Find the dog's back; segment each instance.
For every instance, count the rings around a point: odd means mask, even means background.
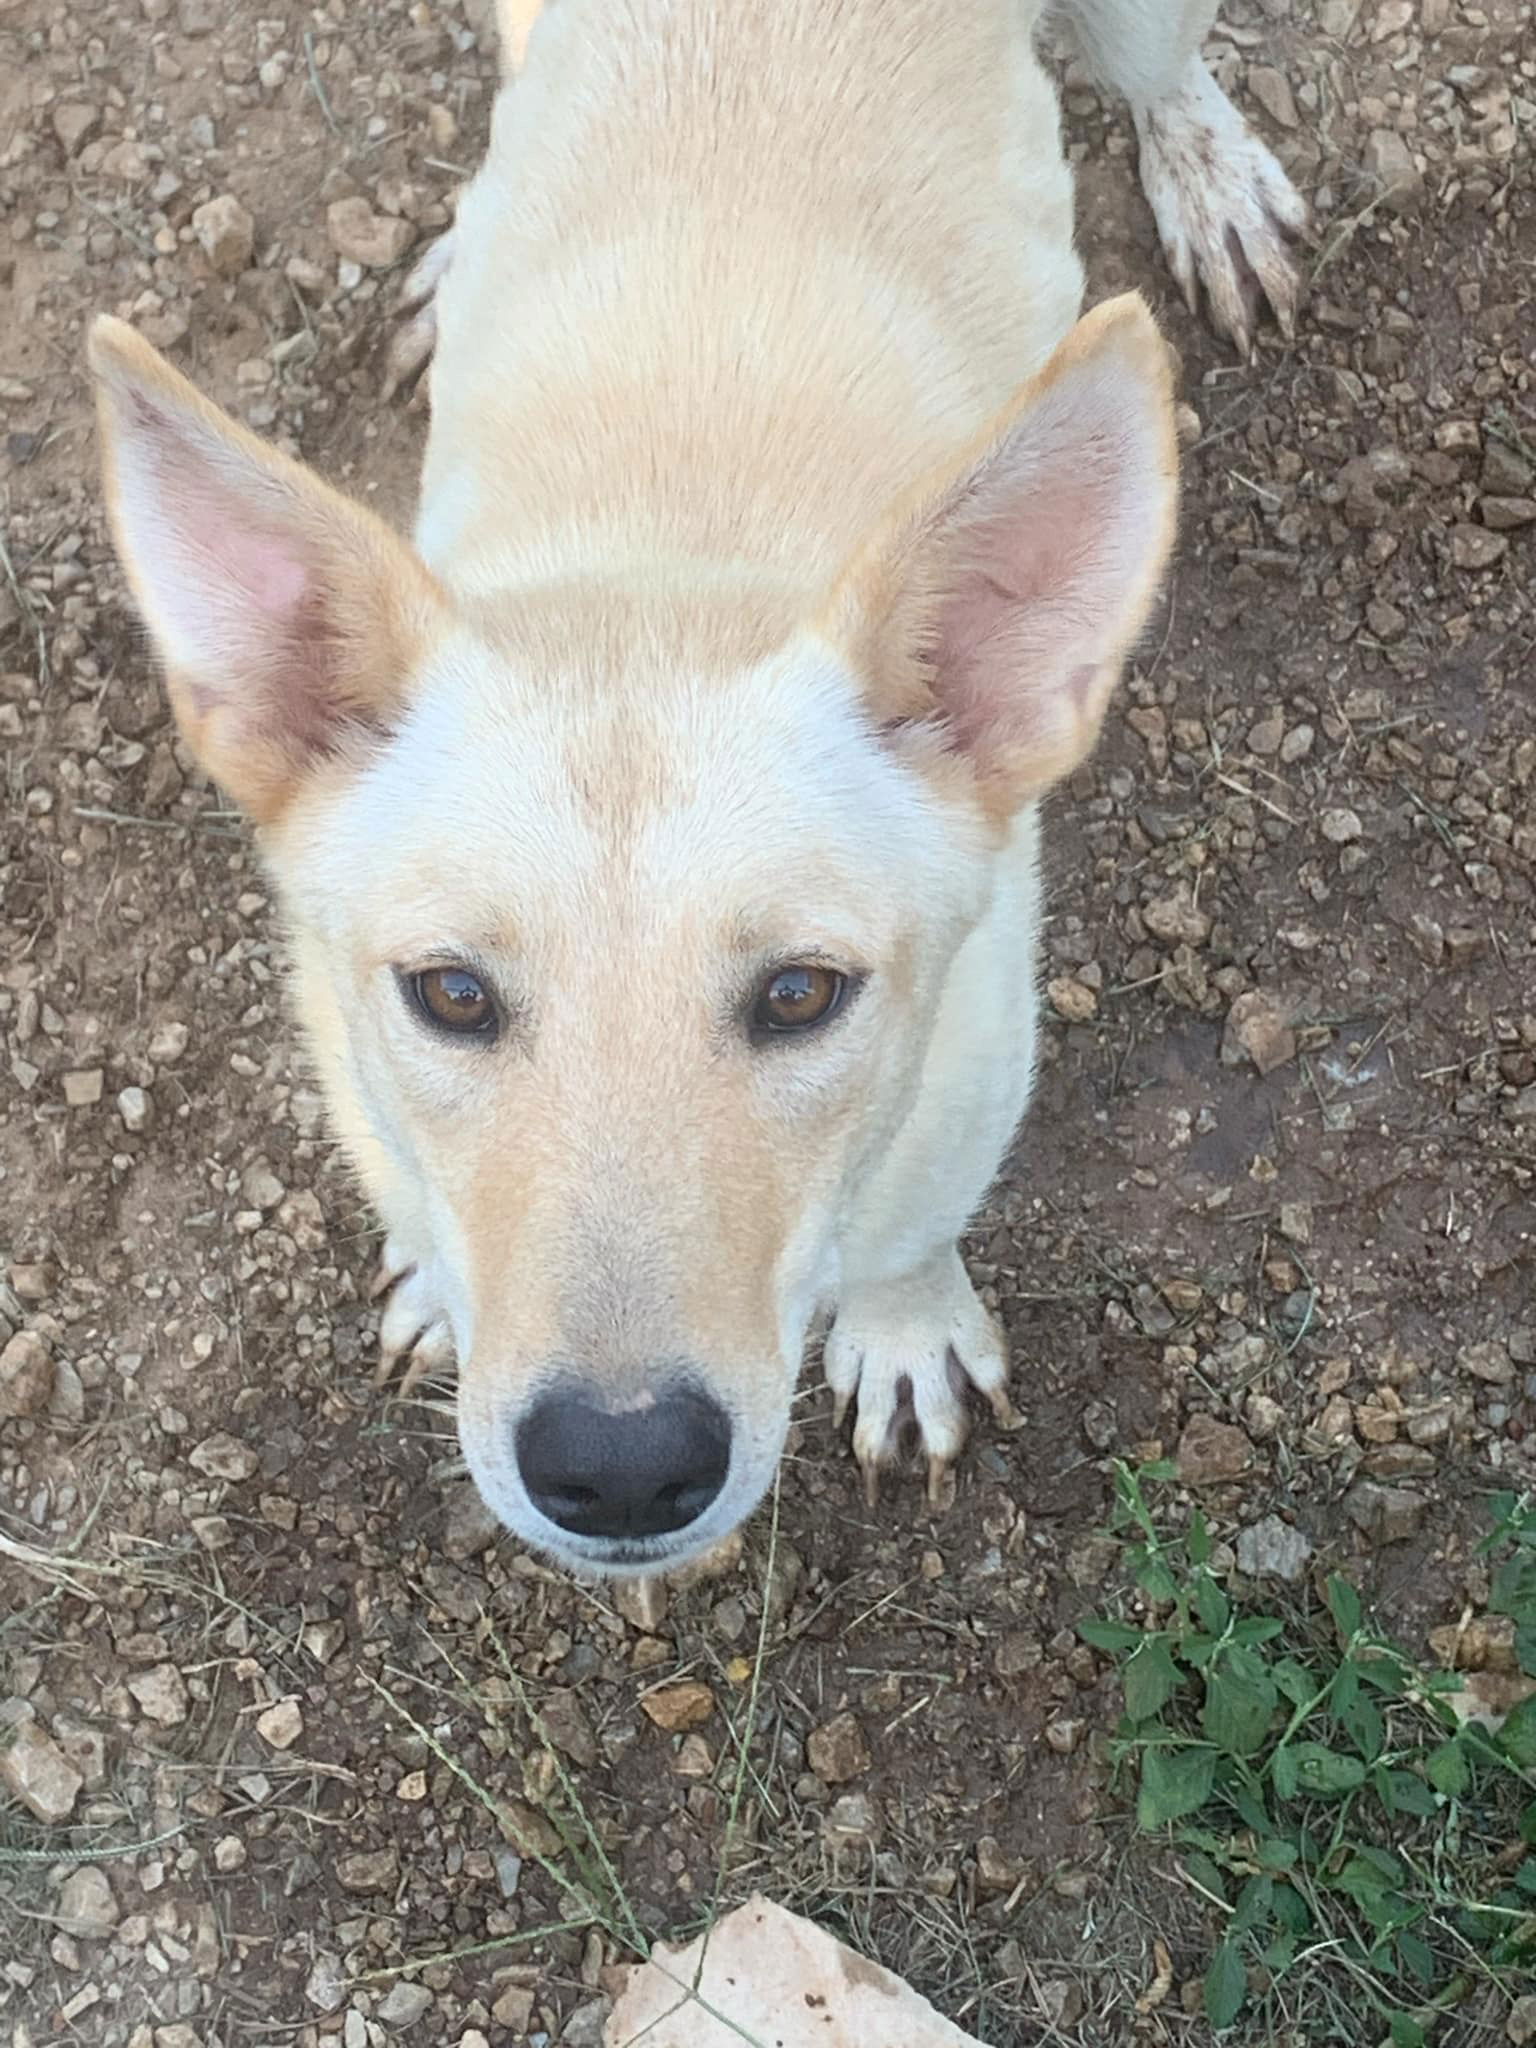
[[[788,0],[721,11],[716,0],[560,0],[536,24],[523,73],[498,105],[490,157],[461,205],[457,259],[442,290],[420,537],[426,555],[452,585],[478,594],[599,563],[609,578],[625,563],[777,567],[794,580],[833,573],[882,507],[978,429],[1069,329],[1082,292],[1054,98],[1030,51],[1023,9],[997,0],[956,8],[947,0]]]

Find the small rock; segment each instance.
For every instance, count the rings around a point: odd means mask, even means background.
[[[995,1895],[1011,1893],[1024,1875],[1024,1867],[1018,1860],[1006,1855],[996,1837],[987,1836],[979,1839],[976,1845],[976,1874],[978,1890]]]
[[[1319,824],[1323,837],[1333,844],[1342,846],[1361,839],[1363,828],[1359,816],[1351,809],[1340,807],[1328,809],[1322,813]]]
[[[605,2027],[612,2010],[612,2001],[605,1996],[576,2008],[568,2018],[559,2036],[564,2048],[602,2048]]]
[[[699,1681],[681,1680],[663,1685],[644,1695],[639,1704],[653,1724],[669,1733],[682,1733],[703,1726],[715,1712],[715,1701],[711,1689]]]
[[[148,1056],[153,1063],[165,1065],[174,1064],[183,1057],[189,1044],[190,1034],[188,1026],[180,1021],[170,1021],[157,1027],[149,1040]]]
[[[873,1852],[880,1836],[880,1818],[874,1803],[865,1792],[842,1794],[832,1803],[822,1822],[822,1841],[835,1861],[867,1857]]]
[[[241,1178],[241,1196],[249,1206],[265,1213],[274,1209],[281,1203],[288,1190],[264,1161],[257,1161],[247,1168]]]
[[[1152,901],[1142,906],[1141,914],[1144,924],[1153,937],[1168,945],[1186,944],[1194,946],[1202,945],[1209,936],[1212,920],[1208,914],[1196,908],[1187,895],[1177,894]]]
[[[1506,2035],[1515,2048],[1527,2048],[1527,2044],[1536,2043],[1536,1993],[1529,1993],[1518,1998],[1511,2007],[1506,2020]]]
[[[1479,500],[1479,509],[1484,526],[1496,532],[1516,529],[1536,522],[1536,497],[1487,495]]]
[[[1235,1546],[1238,1568],[1250,1578],[1275,1578],[1288,1583],[1297,1583],[1303,1578],[1308,1561],[1313,1553],[1313,1546],[1301,1532],[1272,1514],[1240,1532]]]
[[[222,1874],[230,1874],[243,1868],[247,1860],[247,1851],[243,1841],[238,1835],[229,1835],[220,1838],[213,1844],[212,1859],[216,1870]]]
[[[709,1745],[699,1733],[691,1733],[683,1737],[671,1766],[674,1775],[681,1778],[700,1781],[708,1779],[713,1774],[714,1758]]]
[[[1272,995],[1262,990],[1250,990],[1237,995],[1228,1012],[1220,1053],[1223,1064],[1239,1065],[1245,1057],[1251,1060],[1261,1077],[1294,1059],[1298,1044],[1285,1007]]]
[[[386,2026],[397,2029],[409,2027],[421,2020],[434,2005],[434,1994],[425,1986],[400,1980],[395,1983],[378,2006],[377,2015],[380,2022]]]
[[[1057,1754],[1066,1755],[1076,1752],[1087,1724],[1081,1719],[1061,1717],[1047,1723],[1044,1732],[1046,1745]]]
[[[1450,529],[1450,555],[1455,567],[1470,571],[1484,570],[1499,562],[1508,551],[1509,543],[1503,534],[1469,522],[1460,522]]]
[[[1178,1476],[1182,1483],[1190,1485],[1214,1484],[1237,1479],[1249,1471],[1253,1455],[1251,1443],[1242,1430],[1203,1413],[1191,1417],[1180,1440],[1177,1451]]]
[[[162,1663],[128,1679],[128,1688],[146,1718],[163,1727],[178,1726],[186,1720],[190,1709],[189,1695],[181,1672],[174,1664]]]
[[[1258,757],[1267,758],[1277,753],[1283,741],[1285,728],[1283,714],[1276,710],[1257,722],[1249,729],[1246,740],[1248,750]]]
[[[102,118],[101,108],[93,105],[76,102],[62,102],[55,105],[51,118],[55,134],[67,156],[74,156],[100,129]]]
[[[1290,85],[1284,73],[1271,67],[1255,65],[1249,68],[1247,83],[1249,91],[1276,124],[1288,130],[1298,127],[1298,113]]]
[[[473,1483],[467,1481],[455,1486],[446,1496],[446,1513],[443,1543],[446,1556],[452,1561],[463,1562],[495,1544],[502,1533],[502,1526],[493,1512],[486,1504]]]
[[[0,1784],[38,1820],[52,1826],[67,1820],[85,1781],[80,1771],[74,1768],[39,1721],[29,1701],[13,1697],[0,1704]]]
[[[55,1925],[63,1932],[81,1939],[104,1940],[119,1922],[120,1910],[105,1872],[97,1865],[84,1865],[72,1872],[60,1887],[52,1916]]]
[[[1098,1000],[1095,992],[1073,976],[1065,975],[1051,979],[1047,985],[1047,996],[1057,1014],[1070,1023],[1082,1023],[1091,1020],[1097,1014]]]
[[[129,1086],[120,1091],[117,1098],[117,1108],[125,1129],[132,1134],[142,1133],[148,1126],[152,1111],[151,1099],[146,1090],[136,1086]]]
[[[233,195],[225,193],[208,200],[194,210],[191,222],[195,234],[212,269],[219,276],[234,277],[249,268],[253,260],[255,226],[252,216]]]
[[[55,1369],[47,1344],[36,1331],[23,1329],[16,1332],[0,1351],[0,1421],[33,1417],[47,1408],[54,1387]]]
[[[1481,1615],[1470,1618],[1464,1627],[1452,1624],[1428,1631],[1429,1644],[1444,1668],[1477,1671],[1489,1671],[1507,1675],[1517,1674],[1520,1668],[1515,1623],[1512,1617]]]
[[[1360,1479],[1347,1493],[1344,1500],[1345,1511],[1370,1542],[1382,1544],[1408,1540],[1417,1533],[1428,1505],[1424,1497],[1411,1489]]]
[[[1404,138],[1393,130],[1377,129],[1371,132],[1363,151],[1362,162],[1367,177],[1374,181],[1382,196],[1382,203],[1389,212],[1409,214],[1419,205],[1425,193],[1425,180]]]
[[[347,1977],[341,1957],[331,1953],[322,1953],[317,1956],[304,1985],[304,1994],[308,2002],[322,2012],[331,2012],[340,2007],[346,1995]]]
[[[568,1689],[557,1689],[549,1693],[539,1706],[539,1722],[550,1743],[582,1768],[591,1768],[597,1763],[599,1755],[597,1741],[590,1722],[576,1695]]]
[[[816,1777],[828,1784],[844,1783],[868,1770],[872,1761],[869,1745],[861,1725],[854,1715],[844,1712],[811,1732],[807,1740],[807,1759]]]
[[[208,1477],[238,1482],[250,1479],[259,1470],[259,1457],[249,1446],[226,1432],[217,1432],[196,1445],[189,1454],[188,1463]]]
[[[70,1108],[84,1108],[93,1106],[99,1102],[103,1092],[104,1074],[101,1068],[68,1072],[64,1075],[62,1084],[65,1101]]]
[[[399,1877],[399,1857],[396,1848],[390,1846],[380,1850],[351,1852],[340,1857],[335,1867],[337,1880],[343,1890],[356,1894],[369,1894],[394,1891]]]
[[[222,9],[221,0],[177,0],[177,19],[182,32],[189,37],[197,37],[209,34],[220,25]]]
[[[1460,1370],[1488,1384],[1507,1385],[1515,1378],[1515,1366],[1507,1345],[1498,1339],[1463,1346],[1457,1353],[1457,1365]]]
[[[327,210],[327,228],[332,245],[339,258],[367,269],[386,268],[398,262],[414,240],[415,228],[407,219],[375,213],[364,198],[354,196],[335,201]]]
[[[512,1983],[500,1992],[491,2008],[491,2017],[498,2025],[508,2028],[516,2036],[525,2035],[531,2027],[535,1998],[533,1988]]]
[[[644,1576],[617,1582],[613,1589],[613,1604],[620,1616],[633,1627],[648,1635],[654,1634],[665,1620],[669,1602],[667,1581],[659,1576]]]
[[[296,1699],[285,1697],[264,1711],[256,1720],[257,1732],[270,1747],[280,1751],[287,1751],[302,1736],[304,1726],[301,1711]]]

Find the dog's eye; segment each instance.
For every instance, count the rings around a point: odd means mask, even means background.
[[[841,1006],[848,986],[846,977],[829,968],[811,964],[796,964],[777,969],[759,989],[751,1014],[752,1028],[757,1034],[777,1036],[804,1031],[829,1021]]]
[[[409,977],[408,986],[413,1003],[425,1021],[435,1029],[458,1036],[487,1036],[494,1032],[498,1019],[496,1003],[480,979],[469,970],[453,966],[424,970]]]

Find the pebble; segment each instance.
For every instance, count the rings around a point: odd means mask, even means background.
[[[249,1446],[226,1432],[216,1432],[195,1446],[188,1456],[189,1463],[197,1470],[209,1477],[234,1482],[249,1480],[259,1469],[259,1457]]]
[[[119,1922],[120,1910],[105,1872],[97,1865],[84,1865],[71,1873],[60,1886],[52,1917],[55,1925],[63,1932],[81,1939],[105,1940]]]
[[[230,1874],[243,1868],[247,1860],[247,1850],[240,1836],[229,1835],[220,1838],[213,1844],[212,1859],[216,1870],[223,1874]]]
[[[0,1351],[0,1421],[28,1418],[40,1414],[47,1406],[54,1390],[55,1368],[47,1345],[36,1331],[24,1329],[15,1333]]]
[[[1506,2020],[1505,2029],[1508,2040],[1517,2048],[1528,2048],[1528,2044],[1536,2042],[1536,1993],[1529,1993],[1517,1998],[1511,2007]]]
[[[331,2012],[340,2007],[346,1994],[347,1980],[342,1960],[339,1956],[331,1953],[322,1953],[317,1956],[304,1985],[304,1994],[309,2003],[322,2012]]]
[[[817,1778],[828,1784],[845,1783],[871,1768],[872,1757],[868,1742],[861,1725],[853,1714],[845,1712],[812,1731],[807,1739],[807,1758],[811,1769]]]
[[[557,1689],[550,1692],[540,1705],[539,1720],[544,1734],[552,1745],[583,1769],[595,1767],[599,1759],[598,1745],[591,1723],[575,1693],[567,1689]]]
[[[1450,554],[1455,567],[1471,571],[1487,569],[1500,561],[1508,551],[1509,542],[1503,534],[1469,522],[1453,525],[1450,532]]]
[[[1365,175],[1377,185],[1385,211],[1405,215],[1415,210],[1425,195],[1425,180],[1406,141],[1394,129],[1375,129],[1369,136],[1362,154]]]
[[[1259,989],[1238,994],[1229,1009],[1219,1055],[1223,1064],[1236,1065],[1249,1058],[1261,1076],[1266,1075],[1295,1058],[1298,1043],[1285,1007],[1276,997]]]
[[[1362,835],[1363,827],[1358,814],[1351,809],[1338,807],[1324,811],[1319,821],[1319,828],[1324,838],[1332,844],[1342,846],[1359,840]]]
[[[236,277],[251,266],[254,252],[254,221],[247,209],[229,193],[217,195],[196,208],[192,215],[193,230],[211,267],[218,276]]]
[[[187,1024],[177,1021],[169,1021],[157,1027],[149,1040],[148,1056],[153,1063],[164,1065],[174,1064],[184,1056],[190,1040],[190,1033]]]
[[[1313,1553],[1313,1546],[1305,1535],[1273,1514],[1239,1532],[1235,1548],[1238,1568],[1250,1578],[1275,1578],[1287,1583],[1297,1583],[1304,1577],[1307,1564]]]
[[[380,1850],[351,1852],[340,1857],[335,1867],[337,1881],[344,1890],[356,1894],[369,1894],[393,1891],[398,1881],[400,1869],[398,1851],[392,1846]]]
[[[507,2028],[517,2037],[525,2036],[531,2025],[536,1995],[531,1987],[511,1983],[500,1992],[491,2007],[491,2018],[499,2025]]]
[[[1382,1544],[1408,1540],[1418,1532],[1428,1505],[1424,1497],[1411,1489],[1381,1483],[1371,1480],[1361,1480],[1351,1487],[1344,1500],[1345,1512],[1370,1542]]]
[[[257,1732],[270,1747],[283,1752],[291,1748],[303,1733],[304,1722],[297,1701],[290,1697],[277,1702],[262,1713],[256,1720]]]
[[[1458,1369],[1490,1385],[1508,1385],[1515,1378],[1515,1367],[1508,1346],[1498,1339],[1461,1346],[1456,1359]]]
[[[660,1686],[642,1697],[640,1704],[647,1717],[658,1727],[669,1733],[681,1733],[703,1726],[715,1712],[714,1695],[707,1685],[695,1680],[680,1680]]]
[[[143,1133],[150,1121],[152,1110],[151,1098],[145,1089],[135,1086],[129,1086],[120,1091],[117,1098],[117,1108],[125,1129],[132,1134]]]
[[[355,196],[334,201],[327,211],[327,229],[333,247],[341,261],[354,263],[364,269],[388,268],[402,258],[415,238],[414,225],[404,218],[375,213],[364,198]]]
[[[1247,80],[1248,90],[1277,126],[1292,130],[1298,127],[1298,114],[1290,83],[1284,73],[1272,67],[1256,65],[1249,69]]]
[[[103,1093],[104,1075],[102,1068],[71,1071],[63,1076],[62,1086],[65,1102],[70,1108],[84,1108],[93,1106],[99,1102]]]
[[[55,134],[67,156],[73,156],[99,132],[102,119],[101,108],[90,104],[78,102],[64,102],[56,105],[52,112],[51,121]]]
[[[1085,1023],[1097,1014],[1098,1000],[1095,992],[1073,976],[1060,976],[1050,980],[1047,985],[1047,997],[1056,1013],[1069,1023]]]
[[[377,2015],[380,2023],[392,2028],[406,2028],[419,2022],[431,2009],[435,2001],[433,1993],[424,1985],[409,1983],[402,1980],[395,1983],[379,2005]]]
[[[38,1820],[53,1826],[67,1819],[84,1784],[84,1776],[68,1760],[38,1718],[30,1702],[13,1697],[0,1704],[0,1784]]]
[[[128,1688],[146,1718],[163,1727],[178,1726],[187,1719],[190,1708],[189,1695],[181,1672],[174,1664],[162,1663],[128,1679]]]
[[[1249,1470],[1253,1459],[1252,1445],[1243,1430],[1202,1413],[1191,1416],[1180,1440],[1177,1451],[1178,1476],[1182,1483],[1194,1485],[1219,1483],[1239,1478]]]
[[[1478,508],[1485,527],[1500,532],[1536,523],[1536,497],[1487,495],[1480,499]]]

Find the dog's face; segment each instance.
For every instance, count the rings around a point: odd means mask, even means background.
[[[402,541],[225,421],[121,328],[97,334],[116,532],[190,744],[256,818],[292,924],[301,1009],[376,1190],[405,1190],[459,1358],[459,1435],[484,1498],[519,1535],[576,1566],[656,1571],[713,1545],[743,1519],[771,1482],[809,1329],[837,1291],[840,1228],[916,1092],[949,964],[987,905],[993,858],[1016,812],[1084,755],[1166,552],[1173,492],[1166,367],[1146,314],[1123,301],[1091,318],[994,433],[895,512],[807,619],[708,590],[614,595],[579,579],[471,606],[453,603]]]

